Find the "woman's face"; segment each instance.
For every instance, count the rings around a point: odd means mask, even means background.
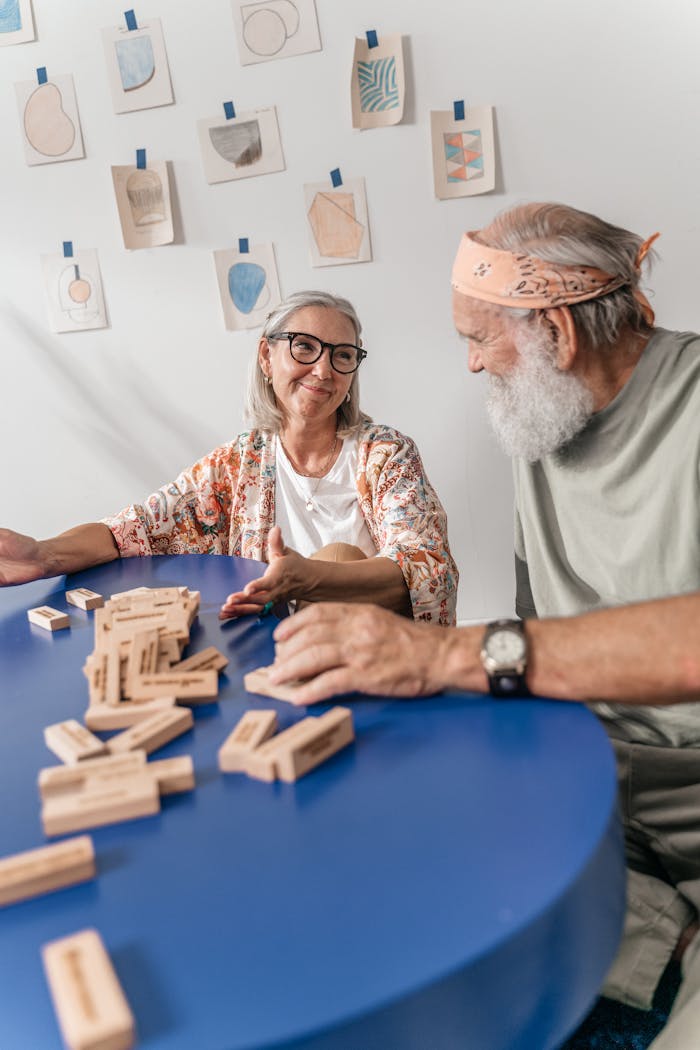
[[[317,423],[335,415],[338,408],[344,401],[353,380],[353,374],[341,374],[331,367],[328,348],[324,348],[320,358],[312,364],[300,364],[291,356],[288,339],[269,341],[264,338],[260,341],[259,356],[262,369],[271,379],[278,406],[283,414],[285,425],[289,422]],[[353,323],[343,314],[329,307],[309,306],[296,311],[284,325],[284,331],[301,332],[332,344],[346,343],[355,344],[357,340]]]

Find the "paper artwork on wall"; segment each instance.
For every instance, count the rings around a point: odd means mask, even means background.
[[[77,104],[72,75],[61,75],[42,82],[26,81],[16,83],[15,88],[22,131],[26,163],[31,166],[77,159],[85,157]]]
[[[0,0],[0,46],[5,46],[27,42],[35,40],[35,32],[31,0]]]
[[[174,100],[164,37],[160,20],[153,18],[130,30],[126,26],[105,28],[102,33],[109,82],[115,113],[123,113],[171,104]]]
[[[321,43],[314,0],[251,0],[244,2],[233,0],[233,10],[240,60],[244,66],[321,50]]]
[[[402,39],[401,35],[395,34],[379,38],[376,46],[370,47],[366,39],[356,38],[353,59],[351,84],[352,126],[361,129],[399,124],[403,116],[405,93],[405,78]]]
[[[273,246],[269,244],[255,246],[251,245],[248,251],[225,250],[213,251],[218,284],[226,329],[232,331],[253,328],[263,324],[267,315],[281,300],[280,289]]]
[[[336,187],[326,183],[308,184],[304,186],[309,232],[309,240],[312,266],[317,267],[371,261],[371,249],[365,183],[363,178],[346,181]]]
[[[495,159],[493,117],[493,107],[485,106],[466,109],[463,119],[455,120],[453,111],[431,111],[431,129],[435,196],[440,199],[449,199],[480,194],[492,191],[495,186]]]
[[[41,261],[51,330],[58,333],[107,328],[107,320],[97,255],[95,251],[81,250],[68,257],[60,253],[41,255]]]
[[[167,163],[163,161],[149,162],[147,168],[140,168],[134,165],[115,166],[111,168],[117,205],[125,248],[130,249],[148,248],[171,243],[174,238]]]
[[[198,130],[206,180],[211,184],[234,180],[284,170],[285,166],[275,107],[244,112],[228,120],[225,116],[198,120]]]

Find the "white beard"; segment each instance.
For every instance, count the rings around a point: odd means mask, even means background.
[[[526,337],[518,335],[515,340],[519,353],[518,363],[503,376],[490,375],[487,404],[490,423],[506,454],[534,462],[564,446],[585,427],[593,411],[593,395],[580,379],[570,373],[559,370],[554,363],[553,348],[545,337],[528,333]]]

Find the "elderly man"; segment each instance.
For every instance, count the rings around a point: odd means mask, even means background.
[[[446,687],[489,688],[496,695],[523,695],[525,688],[558,698],[608,701],[597,705],[617,752],[630,872],[627,935],[605,990],[637,1005],[649,1005],[659,977],[674,950],[691,941],[685,957],[686,976],[674,1013],[700,1008],[700,937],[694,936],[700,900],[700,596],[687,594],[700,588],[699,468],[700,460],[700,337],[655,328],[653,310],[639,288],[641,265],[652,243],[591,215],[561,205],[537,204],[513,208],[482,231],[463,236],[453,268],[453,309],[456,328],[469,342],[469,370],[489,373],[488,409],[493,427],[515,464],[517,612],[528,621],[507,621],[488,627],[480,645],[473,629],[444,632],[412,626],[367,608],[306,611],[278,628],[277,680],[316,676],[298,695],[304,703],[361,685],[362,690],[411,696]],[[689,1044],[659,1041],[659,1048]],[[574,618],[538,622],[540,616]]]

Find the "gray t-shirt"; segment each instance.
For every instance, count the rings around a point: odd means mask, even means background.
[[[533,464],[514,460],[516,513],[515,542],[517,588],[516,607],[519,616],[562,616],[700,589],[700,335],[655,330],[627,383],[612,402],[590,420],[584,431],[566,448]],[[594,708],[610,725],[610,734],[643,743],[700,746],[700,703],[684,703],[667,707],[596,704]]]

